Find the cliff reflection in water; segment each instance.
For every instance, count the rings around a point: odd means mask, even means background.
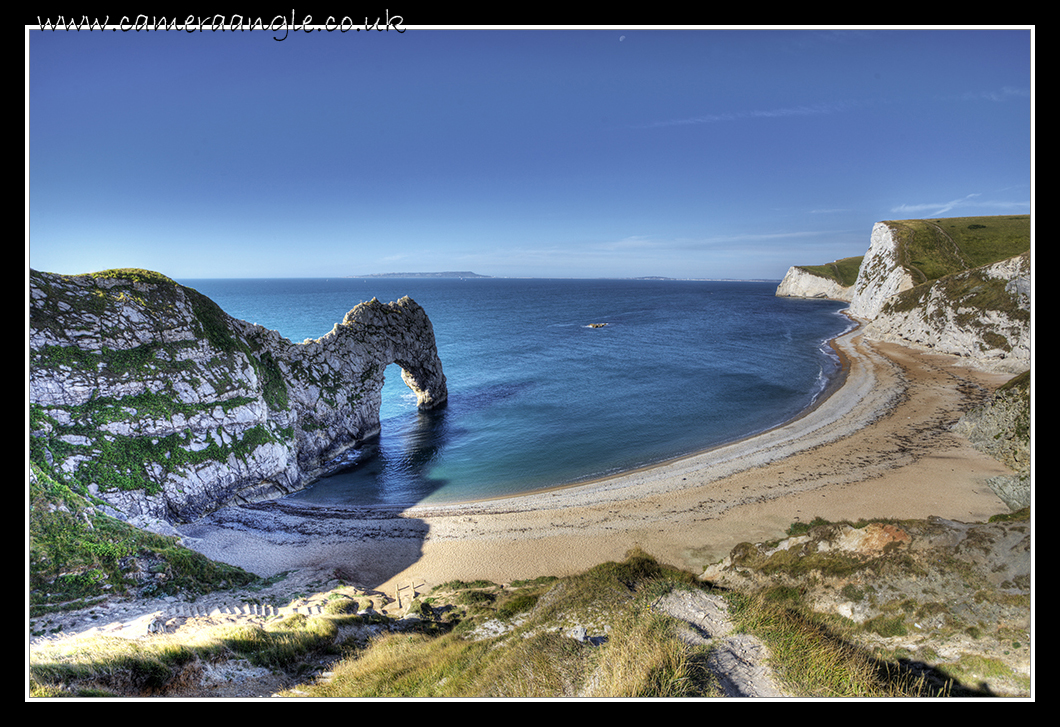
[[[386,507],[415,505],[450,483],[450,478],[431,476],[432,466],[441,461],[443,450],[468,444],[462,441],[477,435],[458,423],[471,413],[481,413],[526,395],[533,385],[529,382],[480,386],[464,392],[441,407],[426,411],[409,408],[382,421],[380,435],[360,448],[348,466],[307,489],[290,496],[291,500],[330,506],[371,506]]]
[[[405,506],[414,504],[444,485],[445,481],[431,478],[427,474],[430,464],[437,459],[449,436],[447,409],[443,407],[427,411],[414,411],[383,421],[380,435],[358,449],[355,457],[347,467],[288,498],[318,505],[339,506]]]

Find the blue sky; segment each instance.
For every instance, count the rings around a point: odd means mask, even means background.
[[[292,33],[280,43],[268,32],[28,32],[28,260],[34,269],[71,274],[117,267],[146,267],[179,279],[214,277],[319,277],[407,271],[468,270],[493,276],[779,278],[793,264],[816,264],[866,252],[872,223],[885,219],[1029,213],[1032,199],[1032,51],[1030,30],[665,30],[659,29],[449,30],[407,27],[404,32]]]

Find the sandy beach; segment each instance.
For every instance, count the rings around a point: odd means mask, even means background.
[[[820,516],[829,519],[942,517],[965,521],[983,520],[1008,508],[985,484],[986,479],[1009,471],[948,430],[961,413],[1010,377],[963,368],[955,357],[923,353],[896,345],[867,342],[856,331],[836,341],[847,367],[845,383],[815,409],[794,421],[753,438],[654,467],[595,482],[514,498],[392,512],[297,508],[282,501],[226,509],[182,530],[190,547],[263,576],[294,569],[312,569],[388,593],[408,584],[428,587],[452,579],[484,578],[496,582],[578,572],[603,561],[620,559],[635,546],[663,561],[696,572],[726,555],[736,543],[780,538],[791,523]]]

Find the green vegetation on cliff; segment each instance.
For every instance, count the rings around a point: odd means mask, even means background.
[[[236,568],[217,563],[178,545],[176,539],[144,532],[108,514],[108,508],[90,492],[89,484],[104,490],[135,490],[156,494],[169,473],[232,457],[245,458],[256,446],[290,436],[290,431],[271,431],[260,425],[224,442],[215,437],[193,447],[188,429],[162,434],[141,431],[142,423],[165,422],[248,406],[255,400],[222,378],[191,381],[216,394],[216,400],[187,405],[175,391],[172,382],[188,375],[193,365],[189,359],[206,337],[225,358],[242,349],[268,383],[269,366],[252,357],[248,346],[232,334],[225,315],[211,300],[157,272],[124,268],[79,276],[58,276],[29,271],[36,293],[30,304],[31,334],[66,345],[45,344],[32,348],[29,363],[33,369],[81,373],[80,385],[91,387],[90,395],[77,398],[69,387],[64,392],[82,403],[47,406],[29,403],[30,519],[30,614],[73,609],[106,597],[194,594],[250,583],[255,577]],[[196,314],[196,338],[162,338],[138,345],[121,326],[125,309],[147,318],[172,312],[179,303],[189,299]],[[154,382],[119,397],[105,394],[107,382],[123,383],[136,380]],[[67,343],[83,331],[103,340],[125,343],[83,348]],[[285,392],[267,393],[266,401],[283,403]]]
[[[969,217],[887,221],[899,243],[899,261],[913,275],[915,284],[930,282],[949,275],[1014,257],[1030,250],[1030,215]]]
[[[960,271],[931,280],[899,293],[885,304],[885,309],[894,312],[902,312],[921,308],[933,293],[940,294],[942,299],[964,309],[957,322],[962,324],[973,324],[983,311],[994,311],[1005,314],[1008,318],[1029,323],[1031,313],[1019,304],[1019,299],[1008,290],[1008,281],[987,276],[982,271],[973,269]],[[1000,347],[1004,347],[1004,343],[999,341]]]
[[[92,500],[58,481],[36,464],[31,463],[29,528],[30,544],[30,615],[35,617],[52,611],[83,607],[108,597],[146,597],[183,594],[199,594],[253,583],[258,578],[238,568],[215,562],[178,544],[177,539],[145,532],[106,514]]]
[[[833,280],[844,287],[854,286],[864,256],[857,256],[840,259],[824,265],[808,266],[797,266],[801,269],[819,277]]]
[[[30,367],[36,369],[79,373],[81,385],[95,387],[85,402],[46,409],[30,404],[30,460],[52,476],[76,488],[79,483],[93,483],[105,489],[138,490],[155,495],[169,474],[211,461],[225,462],[232,456],[242,459],[263,443],[288,441],[292,432],[281,428],[258,426],[224,442],[218,438],[192,445],[190,429],[165,435],[145,435],[139,430],[156,422],[187,421],[219,410],[225,413],[254,402],[253,391],[241,388],[225,375],[245,360],[256,370],[264,401],[275,411],[288,407],[287,389],[273,357],[236,334],[227,315],[212,300],[158,273],[135,269],[116,269],[79,276],[53,276],[30,271],[32,284],[45,294],[30,301],[31,330],[63,344],[48,344],[30,349]],[[187,337],[160,336],[147,342],[129,341],[121,326],[128,314],[172,324],[165,316],[186,300],[194,314]],[[71,345],[71,326],[98,325],[103,344],[94,349]],[[184,403],[173,386],[178,380],[212,394],[208,400],[193,404]],[[204,340],[212,346],[214,367],[196,367],[193,358]],[[149,382],[137,393],[125,394],[124,382]],[[52,470],[52,463],[77,462],[76,467]],[[109,390],[123,392],[118,397],[100,393]],[[105,341],[129,342],[126,348]]]

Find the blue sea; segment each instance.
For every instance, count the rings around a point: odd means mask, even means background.
[[[387,368],[379,437],[359,449],[350,467],[291,497],[319,504],[361,506],[399,506],[449,503],[518,494],[587,480],[653,464],[730,442],[781,425],[810,407],[841,369],[828,341],[851,327],[838,301],[775,298],[776,283],[661,280],[335,278],[329,279],[181,280],[212,299],[231,315],[276,330],[294,342],[325,335],[357,303],[376,297],[385,302],[409,295],[424,308],[433,324],[450,394],[446,408],[420,413],[395,364]]]

